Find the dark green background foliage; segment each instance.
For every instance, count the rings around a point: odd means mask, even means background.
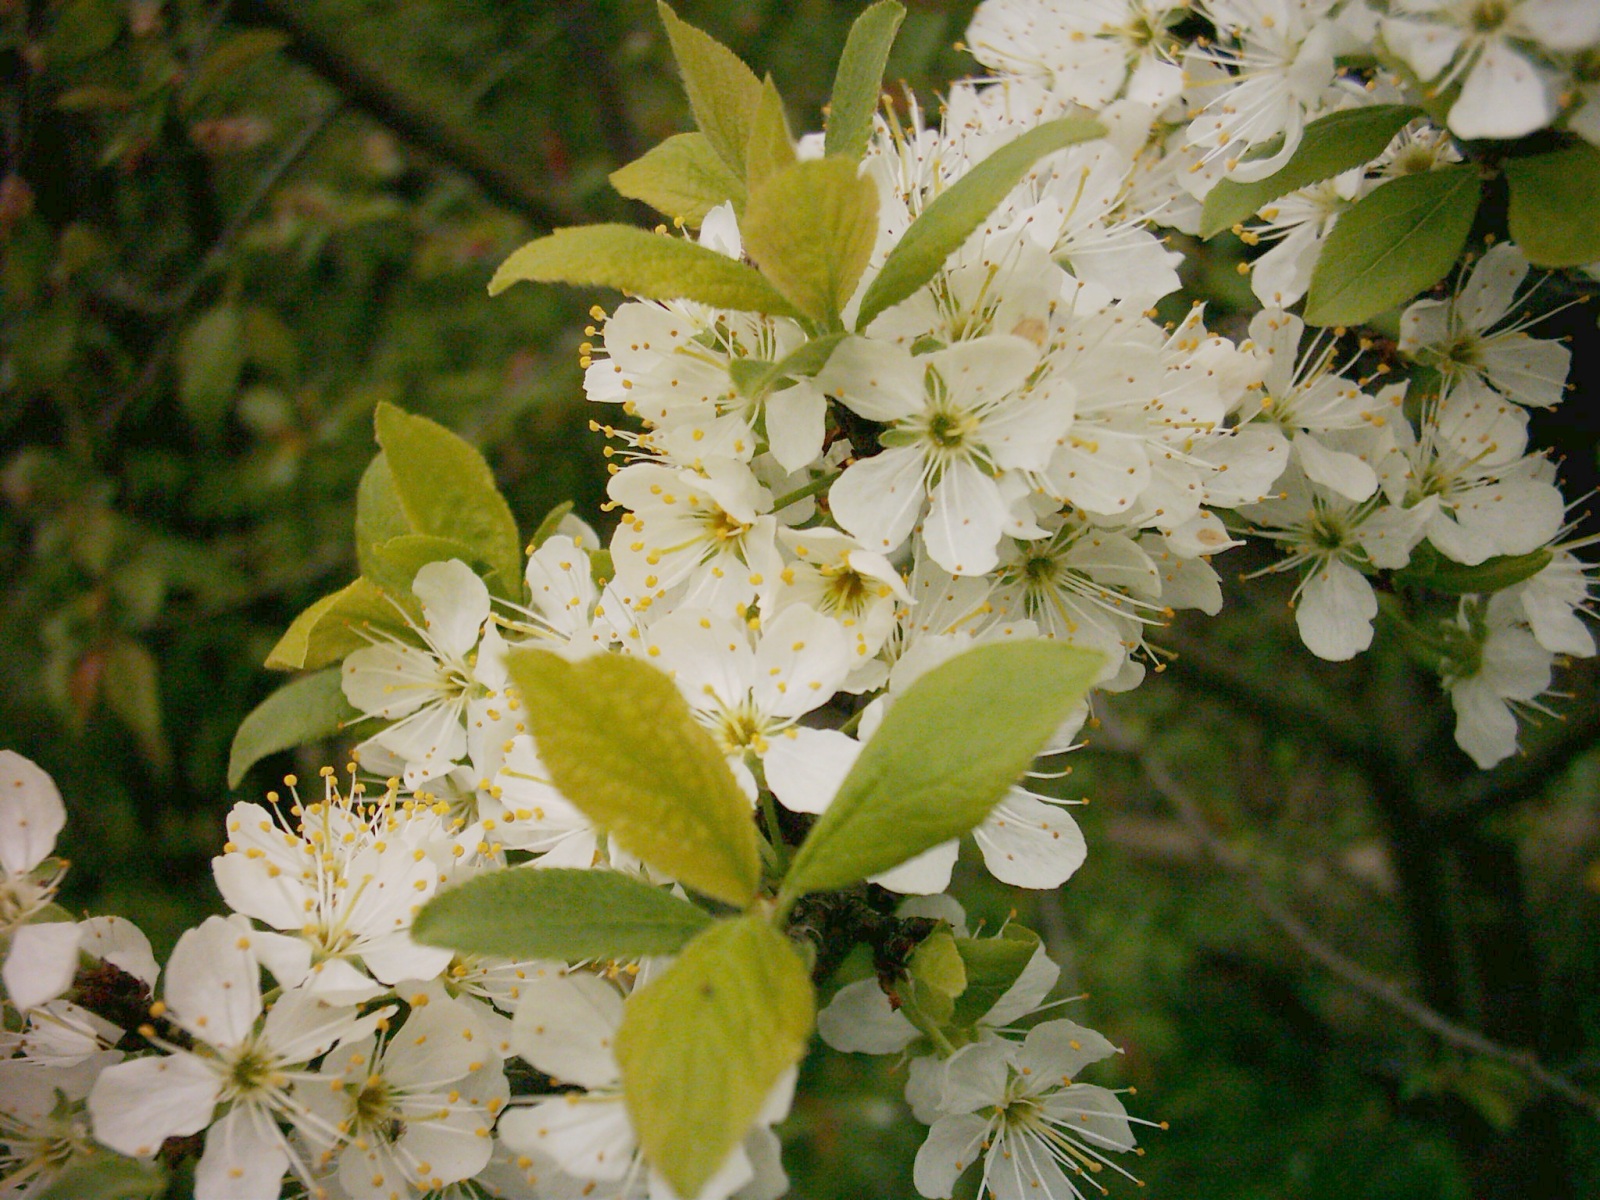
[[[607,188],[605,174],[689,122],[650,3],[559,3],[530,0],[0,0],[0,293],[0,647],[0,739],[53,771],[68,799],[69,905],[135,917],[165,951],[183,928],[220,907],[208,870],[222,839],[227,748],[240,719],[280,681],[258,666],[293,614],[355,573],[349,524],[379,400],[436,418],[483,446],[527,533],[561,499],[597,520],[605,474],[575,365],[589,304],[611,298],[524,286],[490,302],[485,282],[510,249],[557,224],[650,218]],[[1529,730],[1530,754],[1482,775],[1451,744],[1448,706],[1392,644],[1346,667],[1317,663],[1296,645],[1282,587],[1240,585],[1223,620],[1182,622],[1159,641],[1180,652],[1167,672],[1109,708],[1125,730],[1141,731],[1239,858],[1324,941],[1433,1008],[1600,1087],[1600,768],[1596,671],[1570,670],[1565,716]],[[1093,736],[1059,793],[1095,801],[1078,812],[1092,847],[1088,863],[1060,894],[1016,896],[964,871],[961,895],[993,928],[1016,903],[1066,967],[1062,993],[1089,993],[1066,1008],[1127,1047],[1093,1081],[1139,1087],[1133,1110],[1172,1122],[1137,1166],[1151,1196],[1206,1198],[1576,1198],[1600,1194],[1600,1126],[1507,1068],[1457,1051],[1327,970],[1272,924],[1133,762]],[[905,1197],[919,1129],[903,1110],[893,1062],[817,1053],[788,1131],[797,1197]],[[777,79],[797,129],[813,127],[857,3],[685,1],[680,11]],[[973,4],[913,2],[888,71],[925,101],[972,63],[953,49]],[[1576,395],[1568,417],[1535,425],[1564,448],[1577,495],[1593,476],[1592,396]],[[1244,298],[1225,237],[1192,264],[1217,320]],[[257,798],[286,769],[309,776],[337,746],[268,759],[235,794]],[[1592,339],[1592,311],[1565,316]],[[859,956],[837,978],[871,969]]]

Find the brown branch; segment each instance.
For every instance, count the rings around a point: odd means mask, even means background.
[[[1503,1046],[1414,999],[1391,982],[1366,969],[1315,933],[1274,893],[1250,862],[1212,829],[1198,803],[1177,780],[1158,757],[1140,746],[1116,718],[1102,713],[1099,747],[1134,758],[1155,790],[1172,805],[1179,817],[1216,865],[1239,879],[1256,908],[1304,953],[1346,984],[1385,1006],[1450,1045],[1509,1065],[1535,1082],[1600,1119],[1600,1098],[1540,1063],[1533,1054]]]
[[[354,56],[322,22],[308,14],[306,0],[240,0],[235,9],[235,19],[278,28],[293,39],[287,51],[336,90],[346,101],[423,152],[468,176],[491,201],[546,229],[576,222],[576,216],[551,203],[534,179],[504,162],[506,155],[476,133],[444,119],[393,84],[375,65]]]

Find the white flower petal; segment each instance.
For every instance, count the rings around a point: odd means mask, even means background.
[[[981,575],[993,569],[998,560],[998,545],[1007,521],[1007,509],[995,481],[967,460],[949,464],[933,490],[930,510],[924,525],[924,538],[927,551],[934,561],[955,575]]]
[[[80,923],[83,951],[115,966],[154,988],[160,969],[148,939],[132,921],[116,916],[92,917]]]
[[[1498,38],[1488,41],[1467,77],[1459,96],[1447,116],[1450,130],[1465,139],[1506,139],[1519,137],[1545,126],[1555,113],[1550,88],[1531,62],[1505,41]]]
[[[1377,601],[1371,585],[1361,573],[1342,561],[1332,560],[1314,569],[1301,592],[1295,615],[1302,642],[1317,656],[1329,661],[1345,661],[1368,648],[1373,636],[1373,620],[1377,613]]]
[[[1369,497],[1377,490],[1378,482],[1375,471],[1369,464],[1353,453],[1331,449],[1310,433],[1301,431],[1294,434],[1292,440],[1295,456],[1308,478],[1351,500],[1360,501]]]
[[[1086,856],[1086,844],[1074,820],[1061,806],[1046,803],[1014,787],[973,832],[989,872],[1002,882],[1019,887],[1040,889],[1059,887],[1081,866]]]
[[[411,589],[422,603],[428,640],[445,656],[457,660],[463,659],[477,644],[482,627],[490,612],[490,600],[486,585],[465,563],[453,559],[427,564],[418,571]]]
[[[78,924],[71,922],[44,922],[25,925],[13,932],[3,971],[3,980],[10,1000],[20,1010],[25,1011],[62,996],[70,987],[78,965],[80,934]]]
[[[214,1046],[235,1047],[249,1035],[261,1010],[258,963],[250,946],[253,932],[245,918],[212,917],[181,936],[168,962],[163,998],[173,1018],[192,1035]]]
[[[871,550],[890,554],[905,541],[915,524],[925,498],[922,455],[914,446],[891,448],[852,464],[832,485],[828,495],[831,510],[838,523]]]
[[[49,775],[30,760],[10,750],[0,750],[0,865],[8,875],[15,877],[28,873],[52,852],[57,837],[65,822],[65,808],[55,784]]]
[[[221,1076],[193,1054],[141,1058],[111,1066],[101,1073],[87,1099],[96,1138],[118,1152],[142,1158],[155,1153],[168,1137],[194,1134],[210,1124],[221,1089]]]
[[[622,1178],[630,1167],[637,1143],[621,1097],[588,1097],[581,1093],[570,1093],[506,1112],[499,1121],[498,1131],[506,1144],[517,1150],[536,1150],[550,1156],[567,1174],[607,1181]]]
[[[768,785],[780,803],[793,812],[820,813],[825,811],[861,751],[862,744],[843,732],[796,726],[773,739],[763,758]]]
[[[513,1023],[513,1047],[518,1054],[539,1070],[559,1080],[592,1089],[613,1084],[620,1077],[613,1046],[616,1031],[622,1020],[623,1000],[615,986],[589,973],[533,979],[523,985]]]
[[[765,404],[766,426],[769,448],[775,460],[788,472],[799,471],[820,456],[825,433],[826,397],[811,380],[797,379],[791,386],[770,394]]]
[[[283,1139],[270,1117],[251,1106],[236,1106],[207,1132],[204,1152],[195,1172],[194,1200],[277,1200],[289,1161]]]
[[[896,892],[904,894],[929,895],[942,892],[948,887],[951,873],[959,853],[959,841],[954,839],[929,850],[886,872],[871,877],[870,881]]]
[[[913,1177],[914,1184],[920,1194],[933,1200],[943,1200],[952,1196],[955,1183],[969,1166],[980,1158],[991,1124],[986,1120],[971,1113],[942,1118],[935,1122],[915,1158]]]
[[[817,1016],[817,1032],[830,1047],[841,1052],[880,1054],[898,1053],[918,1037],[918,1031],[904,1015],[893,1008],[875,977],[852,982],[840,989]]]

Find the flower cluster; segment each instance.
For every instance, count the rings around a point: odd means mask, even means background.
[[[1313,655],[1342,661],[1369,649],[1382,611],[1429,655],[1457,711],[1459,745],[1485,768],[1517,750],[1516,705],[1536,706],[1558,657],[1590,655],[1591,569],[1574,556],[1552,462],[1528,445],[1527,410],[1560,403],[1569,352],[1527,333],[1528,259],[1504,242],[1464,266],[1452,291],[1406,307],[1391,345],[1308,326],[1294,311],[1342,214],[1380,185],[1460,164],[1469,138],[1509,138],[1550,126],[1596,140],[1600,11],[1585,0],[1405,0],[1379,15],[1359,0],[986,0],[966,37],[988,76],[955,84],[932,122],[919,111],[878,118],[860,170],[877,194],[875,242],[833,344],[805,371],[776,369],[822,335],[803,321],[682,301],[631,300],[595,316],[583,351],[588,399],[611,407],[610,546],[571,515],[540,534],[517,581],[448,555],[422,565],[337,669],[360,741],[344,782],[328,769],[318,799],[289,792],[233,806],[214,877],[230,911],[185,934],[163,970],[136,929],[113,917],[77,922],[50,906],[63,866],[48,858],[65,813],[49,777],[16,754],[0,753],[0,864],[9,1050],[0,1102],[4,1184],[24,1196],[107,1150],[139,1160],[196,1153],[199,1200],[269,1200],[285,1187],[356,1200],[452,1195],[671,1197],[625,1102],[615,1040],[628,997],[667,961],[526,961],[453,953],[414,940],[413,918],[435,893],[488,873],[554,867],[621,872],[666,890],[675,882],[632,858],[552,782],[507,659],[516,650],[635,656],[665,671],[726,759],[775,858],[832,802],[870,736],[917,679],[971,645],[1048,638],[1099,652],[1101,691],[1131,690],[1158,661],[1159,630],[1180,608],[1216,613],[1224,602],[1215,556],[1254,539],[1277,555],[1264,570],[1292,573],[1295,624]],[[817,1026],[833,1048],[909,1058],[908,1102],[930,1130],[914,1170],[920,1192],[942,1198],[981,1159],[981,1195],[1082,1198],[1136,1141],[1118,1094],[1076,1078],[1114,1049],[1095,1032],[1049,1013],[1058,971],[1029,936],[973,937],[945,891],[961,846],[952,840],[874,878],[877,920],[899,923],[915,951],[836,991]],[[1317,118],[1397,102],[1416,80],[1457,92],[1442,121],[1412,118],[1371,161],[1279,197],[1239,224],[1259,309],[1235,340],[1207,328],[1203,306],[1162,324],[1154,307],[1181,285],[1167,232],[1196,233],[1214,189],[1263,181],[1288,163]],[[861,302],[918,218],[999,149],[1055,117],[1091,117],[1105,135],[1043,156],[925,283],[862,325]],[[1065,805],[1023,781],[973,831],[985,869],[1009,886],[1055,888],[1084,862],[1085,843]],[[786,1190],[772,1126],[788,1111],[792,1071],[699,1196],[761,1200]],[[1023,956],[998,1001],[968,1012],[940,990],[939,955],[1001,956]],[[1441,569],[1482,583],[1433,619],[1408,604]],[[742,261],[740,217],[721,204],[699,221],[698,245]],[[1068,751],[1089,712],[1086,704],[1058,730],[1046,752]]]

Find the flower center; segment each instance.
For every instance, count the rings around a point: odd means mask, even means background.
[[[1473,7],[1469,15],[1470,23],[1475,33],[1490,34],[1502,27],[1510,17],[1511,5],[1505,0],[1480,0]]]
[[[937,411],[929,417],[926,429],[926,437],[939,449],[956,449],[962,447],[978,428],[978,421],[968,414],[950,411]]]
[[[725,709],[716,714],[712,723],[712,730],[717,737],[725,753],[733,754],[748,748],[761,754],[767,747],[767,723],[750,704],[742,704],[730,709]]]
[[[714,541],[721,543],[738,542],[751,528],[722,509],[718,508],[705,514],[703,521],[707,537]]]
[[[1436,152],[1434,148],[1419,142],[1415,142],[1406,146],[1397,156],[1392,165],[1392,172],[1396,175],[1409,175],[1425,173],[1433,169],[1436,161]]]
[[[274,1057],[253,1043],[247,1043],[230,1063],[224,1088],[224,1095],[236,1097],[266,1090],[280,1084],[282,1080]]]
[[[393,1132],[396,1126],[403,1133],[403,1123],[396,1114],[391,1086],[381,1074],[372,1074],[361,1085],[345,1084],[345,1091],[351,1096],[354,1121],[360,1129],[382,1132],[390,1141],[399,1135]]]
[[[1336,552],[1345,548],[1349,541],[1349,530],[1344,521],[1334,513],[1324,510],[1319,510],[1312,515],[1304,528],[1305,539],[1309,546],[1317,550],[1328,552]]]
[[[1449,373],[1462,370],[1473,371],[1481,369],[1484,365],[1483,352],[1483,340],[1476,332],[1464,331],[1440,348],[1441,369]]]
[[[840,614],[857,615],[864,609],[872,594],[872,589],[862,575],[845,566],[830,576],[822,600],[822,611],[829,615]]]

